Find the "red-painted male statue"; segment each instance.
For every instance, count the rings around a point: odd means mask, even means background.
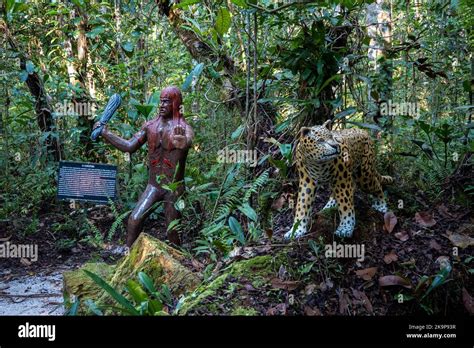
[[[107,142],[124,152],[134,153],[144,144],[148,143],[148,156],[149,178],[147,186],[129,217],[127,228],[127,246],[130,247],[140,234],[144,220],[151,214],[151,207],[158,201],[164,200],[164,210],[167,227],[172,220],[179,219],[180,215],[175,206],[176,199],[184,192],[184,177],[186,157],[194,136],[193,130],[183,117],[182,106],[182,96],[180,90],[176,87],[168,87],[162,90],[160,97],[160,105],[157,117],[145,123],[141,129],[130,140],[126,140],[111,132],[105,127],[101,134]],[[169,229],[168,238],[170,242],[179,245],[180,241],[179,235],[175,229]],[[163,188],[162,184],[169,184],[173,182],[179,182],[178,188],[172,192]]]

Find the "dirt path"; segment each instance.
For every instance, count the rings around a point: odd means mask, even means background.
[[[0,315],[63,315],[64,311],[62,291],[63,272],[70,268],[62,267],[52,272],[50,271],[33,274],[22,275],[17,277],[8,279],[9,273],[5,270],[0,277],[7,280],[0,281]]]

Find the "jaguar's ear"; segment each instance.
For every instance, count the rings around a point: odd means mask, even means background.
[[[328,125],[329,126],[331,124],[332,120],[328,119],[330,120],[325,121],[322,126],[328,128],[329,129]]]

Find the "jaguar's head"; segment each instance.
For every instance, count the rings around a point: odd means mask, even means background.
[[[331,120],[327,120],[323,125],[311,127],[304,127],[300,129],[299,143],[298,147],[301,147],[302,152],[311,162],[322,163],[332,160],[339,156],[341,152],[340,145],[335,139],[332,131],[327,128]]]

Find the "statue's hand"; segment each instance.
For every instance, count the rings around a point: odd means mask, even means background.
[[[94,130],[101,126],[101,121],[100,123],[99,121],[95,123],[93,127],[93,131]],[[107,125],[105,125],[102,131],[102,135],[103,134],[107,132]]]
[[[185,133],[185,128],[179,125],[174,128],[174,134],[177,135],[183,135],[184,137]]]
[[[174,128],[174,132],[172,140],[173,145],[177,148],[179,149],[183,149],[185,148],[187,143],[187,139],[185,135],[185,128],[181,126],[178,126]]]
[[[174,135],[172,141],[173,145],[177,148],[180,149],[184,149],[186,146],[187,140],[185,136],[181,135]]]

